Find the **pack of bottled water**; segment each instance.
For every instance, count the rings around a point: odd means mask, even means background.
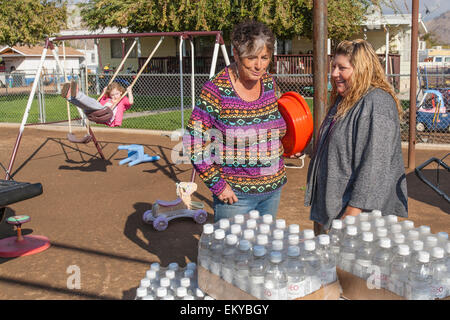
[[[288,300],[304,297],[337,280],[335,256],[331,250],[330,239],[329,235],[314,236],[314,231],[310,229],[301,230],[298,224],[286,225],[285,219],[274,219],[272,215],[261,215],[257,210],[252,210],[248,214],[235,216],[229,219],[222,219],[214,224],[205,224],[200,238],[198,250],[198,264],[228,282],[259,299],[270,300]]]
[[[140,284],[136,291],[136,295],[135,300],[215,300],[201,290],[198,287],[197,267],[196,263],[189,263],[183,268],[179,267],[178,263],[174,262],[170,263],[167,267],[161,267],[160,264],[155,262],[151,264],[150,268],[147,270],[144,278],[140,280]]]
[[[415,227],[413,222],[409,220],[399,222],[396,215],[383,215],[378,209],[371,212],[363,212],[358,217],[348,216],[342,220],[334,220],[328,233],[332,250],[336,258],[337,267],[365,280],[374,288],[383,288],[407,299],[414,300],[428,300],[445,298],[450,295],[450,246],[447,233],[443,232],[432,234],[429,226],[423,226]]]

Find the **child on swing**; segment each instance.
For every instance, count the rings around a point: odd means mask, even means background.
[[[123,114],[126,110],[130,109],[134,101],[134,100],[131,88],[124,89],[118,82],[114,82],[107,86],[103,92],[99,101],[90,97],[78,90],[77,82],[75,81],[63,84],[61,95],[70,102],[84,110],[85,113],[91,121],[104,124],[111,127],[121,126],[123,118]],[[120,97],[126,92],[128,96],[124,96],[120,101]]]

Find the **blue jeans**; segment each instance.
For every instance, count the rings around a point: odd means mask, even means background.
[[[217,196],[213,195],[214,222],[216,222],[223,218],[231,218],[238,214],[247,214],[251,210],[258,210],[261,216],[265,214],[271,214],[275,218],[278,210],[281,194],[281,187],[279,189],[270,194],[260,195],[250,195],[236,194],[238,201],[232,204],[227,204],[219,200]]]

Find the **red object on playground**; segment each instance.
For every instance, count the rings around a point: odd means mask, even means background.
[[[313,118],[308,105],[303,97],[295,91],[285,92],[279,99],[278,104],[279,110],[285,121],[287,126],[287,130],[286,134],[281,140],[284,148],[284,152],[283,156],[288,157],[304,150],[311,140],[313,132]]]
[[[14,216],[7,219],[7,223],[17,226],[17,236],[8,237],[0,240],[0,257],[7,258],[17,257],[21,256],[25,256],[35,254],[43,251],[50,247],[50,243],[49,239],[44,236],[34,235],[26,236],[22,236],[21,229],[21,225],[31,220],[29,216],[22,215],[20,216]]]

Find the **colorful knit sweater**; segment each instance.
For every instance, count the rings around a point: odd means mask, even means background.
[[[283,148],[280,139],[286,134],[286,124],[279,111],[275,93],[276,85],[272,76],[265,74],[261,80],[261,94],[257,100],[250,102],[245,101],[238,96],[231,82],[227,67],[204,84],[199,98],[187,125],[188,134],[184,136],[185,149],[190,151],[191,161],[200,177],[211,191],[216,195],[220,194],[228,183],[236,194],[260,195],[274,192],[287,182],[284,163],[282,158]]]

